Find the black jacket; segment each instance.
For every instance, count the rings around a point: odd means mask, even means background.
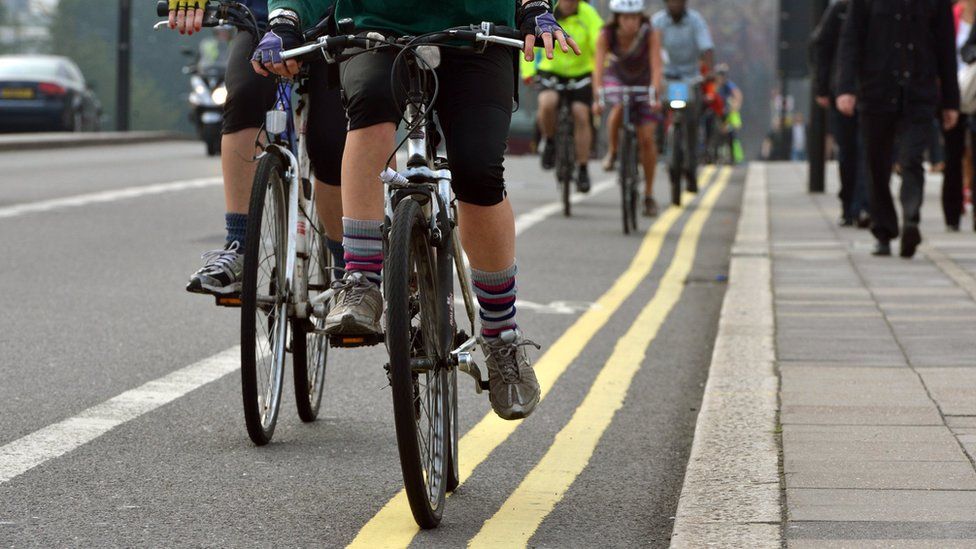
[[[847,16],[848,0],[841,0],[830,5],[813,34],[811,44],[814,69],[814,90],[816,96],[834,96],[837,88],[837,61],[836,57],[842,26]]]
[[[897,111],[902,108],[933,107],[940,105],[946,109],[958,109],[960,98],[957,76],[954,23],[951,0],[849,0],[848,16],[842,28],[838,54],[839,69],[837,95],[855,94],[862,109],[868,111]]]

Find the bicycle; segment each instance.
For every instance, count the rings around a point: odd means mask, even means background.
[[[571,216],[571,199],[576,167],[575,124],[572,108],[571,92],[584,88],[591,84],[591,77],[563,80],[554,76],[539,79],[539,84],[543,89],[556,91],[559,95],[559,101],[556,131],[554,136],[555,142],[555,173],[563,205],[563,212],[566,217]]]
[[[621,126],[619,179],[623,227],[624,235],[637,231],[637,206],[640,201],[640,161],[638,149],[637,124],[639,117],[637,110],[641,103],[654,103],[654,88],[646,86],[614,86],[601,89],[601,103],[609,95],[619,96],[623,117]]]
[[[446,493],[458,487],[457,371],[473,376],[477,393],[489,388],[471,354],[479,339],[459,330],[454,314],[454,279],[456,274],[472,335],[477,311],[456,229],[457,205],[451,190],[451,175],[447,159],[438,157],[436,147],[438,132],[432,113],[438,78],[434,71],[440,57],[436,44],[450,42],[450,47],[483,48],[492,43],[522,49],[521,34],[516,30],[483,22],[481,26],[459,27],[418,37],[392,40],[372,32],[363,37],[350,34],[320,38],[301,47],[281,53],[283,59],[340,61],[381,47],[399,50],[393,70],[403,62],[409,82],[406,98],[407,135],[397,148],[407,145],[407,167],[399,173],[388,168],[381,176],[384,186],[385,201],[383,286],[386,304],[386,332],[381,336],[334,337],[330,343],[341,346],[386,343],[390,362],[385,366],[392,391],[396,436],[405,490],[414,518],[422,528],[435,528],[442,519]]]
[[[669,164],[669,173],[671,192],[671,203],[676,206],[681,206],[681,183],[683,175],[688,178],[689,190],[698,190],[691,188],[697,183],[695,179],[696,165],[689,165],[693,156],[690,147],[697,147],[698,143],[690,143],[689,135],[694,135],[687,126],[698,122],[689,111],[695,108],[699,101],[699,86],[704,80],[700,77],[688,79],[674,79],[668,76],[667,99],[666,103],[670,109],[672,116],[671,123],[667,133],[668,150],[670,155]]]
[[[317,217],[304,132],[308,104],[306,71],[291,82],[279,81],[274,107],[267,113],[264,133],[263,151],[256,159],[258,163],[251,193],[244,249],[244,263],[241,290],[238,295],[215,296],[217,306],[241,307],[241,363],[242,397],[246,428],[250,439],[260,447],[272,440],[280,408],[287,354],[291,353],[297,410],[302,422],[314,422],[320,410],[329,345],[321,330],[331,305],[332,256],[324,244],[325,237]],[[231,25],[258,36],[258,25],[247,7],[235,1],[212,0],[205,5],[204,26]],[[313,40],[325,32],[327,20],[304,33],[306,40]],[[159,1],[157,15],[168,15],[168,2]],[[154,28],[159,28],[168,22],[160,21]]]

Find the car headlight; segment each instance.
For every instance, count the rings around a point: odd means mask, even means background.
[[[218,87],[212,92],[211,96],[216,105],[222,105],[226,102],[227,96],[227,91],[226,87],[222,85]]]

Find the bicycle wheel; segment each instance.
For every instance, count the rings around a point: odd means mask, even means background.
[[[669,166],[669,170],[671,193],[671,203],[676,206],[681,206],[681,184],[683,172],[684,157],[683,132],[680,123],[676,121],[671,129],[670,136],[671,134],[670,144],[671,154]]]
[[[630,218],[632,210],[632,206],[633,196],[631,191],[633,174],[633,166],[636,162],[633,146],[634,135],[624,127],[620,142],[620,157],[619,180],[621,195],[621,207],[622,213],[623,231],[625,235],[629,234],[632,229],[632,222]]]
[[[245,421],[250,438],[257,445],[266,445],[272,438],[280,405],[288,335],[287,300],[283,276],[287,249],[286,192],[285,167],[280,157],[272,152],[262,157],[256,172],[249,209],[241,297],[241,361],[242,391]]]
[[[571,201],[575,155],[574,124],[571,111],[568,106],[563,106],[560,110],[557,128],[557,175],[559,182],[564,214],[567,217],[571,216]]]
[[[441,520],[446,492],[447,440],[449,431],[447,376],[438,347],[438,313],[435,262],[420,204],[408,198],[399,203],[394,213],[384,269],[387,306],[387,345],[390,356],[389,370],[398,447],[405,489],[414,518],[422,528],[435,528]]]
[[[447,458],[445,490],[452,493],[460,483],[458,453],[458,443],[459,437],[458,416],[457,367],[448,361],[450,351],[459,346],[463,341],[456,341],[457,333],[454,311],[454,246],[452,242],[438,250],[437,259],[437,280],[438,302],[442,307],[438,315],[438,326],[441,337],[441,346],[446,372],[447,407],[448,419]]]
[[[316,419],[320,409],[329,350],[328,336],[314,331],[324,329],[325,315],[316,318],[294,319],[292,323],[292,339],[293,367],[296,401],[299,416],[303,422],[311,422]],[[309,252],[306,271],[308,278],[309,300],[329,289],[332,279],[332,256],[325,243],[325,236],[321,229],[313,206],[309,218],[315,221],[309,229]],[[331,305],[331,300],[326,302],[326,315]]]

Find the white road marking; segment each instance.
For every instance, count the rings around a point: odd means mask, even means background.
[[[0,483],[6,482],[49,460],[56,458],[91,441],[112,429],[175,400],[238,369],[240,362],[240,348],[236,346],[121,394],[65,420],[48,426],[0,447]]]
[[[236,346],[121,394],[65,420],[45,427],[0,447],[0,485],[48,461],[59,457],[99,437],[112,429],[152,411],[239,369],[240,363],[240,347]],[[0,218],[118,200],[219,184],[221,180],[214,178],[182,181],[91,194],[14,206],[0,209]],[[553,202],[527,212],[516,219],[516,233],[521,233],[563,209],[561,202]],[[546,305],[521,303],[521,307],[569,315],[591,305],[574,302],[556,302]],[[614,183],[606,180],[594,186],[588,195],[575,194],[572,199],[575,204],[610,188]]]
[[[561,200],[537,208],[521,215],[516,220],[516,234],[518,235],[552,215],[562,212],[563,206]],[[606,191],[616,185],[615,181],[607,180],[598,183],[592,186],[589,194],[575,193],[571,196],[571,203],[576,204],[583,201],[596,194]]]
[[[600,307],[596,303],[577,301],[554,301],[547,304],[539,303],[518,299],[515,306],[519,310],[527,310],[543,314],[575,315],[591,309]],[[455,304],[462,306],[465,304],[463,298],[455,297]]]
[[[22,215],[83,206],[99,203],[112,202],[152,195],[220,185],[223,180],[215,177],[177,181],[91,193],[62,198],[26,203],[0,208],[0,219],[17,217]]]

